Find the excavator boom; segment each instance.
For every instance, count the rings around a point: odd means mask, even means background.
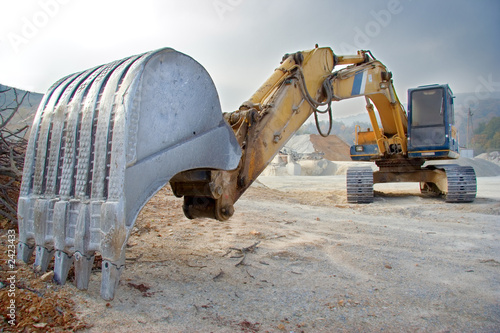
[[[207,170],[201,174],[199,170],[187,171],[175,176],[170,182],[174,193],[179,197],[184,196],[184,212],[188,218],[207,217],[223,220],[228,219],[234,213],[233,205],[265,168],[288,140],[312,114],[319,105],[331,102],[327,96],[331,90],[330,86],[325,87],[335,65],[335,56],[330,48],[316,48],[312,50],[285,55],[281,64],[261,87],[235,112],[225,113],[224,117],[233,129],[236,138],[242,149],[242,157],[237,168],[229,171]]]

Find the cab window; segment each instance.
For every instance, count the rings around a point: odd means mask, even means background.
[[[430,89],[414,91],[411,94],[411,98],[412,108],[411,112],[412,122],[412,126],[427,126],[444,125],[444,93],[442,88],[437,88],[435,89]]]

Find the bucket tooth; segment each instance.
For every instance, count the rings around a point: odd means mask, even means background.
[[[39,270],[40,272],[44,272],[47,270],[50,260],[53,258],[54,254],[54,250],[41,246],[36,246],[36,254],[34,266],[36,270]]]
[[[75,252],[84,253],[88,253],[89,228],[90,222],[90,218],[89,205],[80,203],[81,204],[77,204],[78,208],[77,209],[78,213],[76,225],[75,230],[75,245],[74,243]]]
[[[23,261],[27,263],[31,257],[35,248],[34,239],[33,208],[34,204],[34,200],[26,197],[20,197],[18,201],[18,219],[19,235],[18,250],[17,255],[18,259]]]
[[[78,251],[74,256],[75,274],[76,287],[81,290],[87,290],[89,285],[90,277],[95,257],[93,253],[85,255],[81,255]]]
[[[115,263],[113,263],[107,260],[103,260],[102,265],[102,273],[101,288],[100,292],[101,296],[104,300],[112,300],[114,297],[115,291],[118,286],[121,274],[124,268],[124,265],[119,266]]]
[[[189,56],[168,48],[164,48],[127,58],[70,75],[56,82],[44,95],[34,119],[26,152],[18,209],[19,231],[19,258],[27,262],[36,243],[37,249],[36,263],[45,269],[52,254],[56,252],[54,275],[58,283],[64,283],[72,260],[75,268],[76,282],[78,289],[88,289],[95,251],[103,257],[103,268],[101,292],[104,299],[112,299],[124,266],[126,244],[139,212],[151,197],[179,173],[194,169],[234,170],[241,160],[241,150],[231,127],[224,121],[217,92],[210,76],[204,68]]]
[[[56,250],[55,254],[54,271],[54,279],[58,284],[62,285],[66,282],[68,275],[70,269],[73,263],[73,256],[63,251]]]
[[[76,203],[78,213],[75,231],[75,259],[74,263],[75,267],[75,275],[76,285],[78,289],[84,290],[88,289],[91,271],[95,257],[93,251],[89,251],[88,248],[89,231],[90,217],[89,205],[84,203]]]
[[[69,217],[69,201],[60,200],[54,204],[53,215],[53,220],[54,236],[53,234],[54,242],[54,246],[56,250],[65,251],[69,246],[66,238],[67,234],[67,225]]]
[[[45,199],[36,199],[34,207],[34,226],[36,247],[35,254],[36,254],[34,267],[42,272],[46,271],[50,261],[54,255],[53,245],[48,240],[48,229],[50,221],[49,215],[49,211],[52,201]]]
[[[30,244],[19,241],[17,249],[17,256],[19,260],[21,260],[26,263],[28,262],[34,252],[35,246],[34,244]]]
[[[69,217],[70,205],[68,201],[62,200],[55,203],[54,207],[53,216],[54,238],[55,257],[54,268],[54,279],[57,283],[62,285],[66,282],[69,271],[73,263],[73,257],[72,252],[68,251],[70,247],[67,240],[67,224]]]
[[[102,268],[101,297],[106,300],[112,300],[114,297],[114,293],[119,281],[120,276],[124,266],[125,258],[125,250],[128,237],[128,232],[125,223],[125,217],[123,213],[123,202],[107,202],[101,206],[101,230],[103,230],[105,235],[101,242],[101,252],[103,257]]]

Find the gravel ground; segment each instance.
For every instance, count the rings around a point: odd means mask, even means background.
[[[82,332],[353,332],[500,332],[500,177],[478,177],[478,197],[472,204],[447,204],[441,199],[421,198],[416,184],[380,184],[375,187],[377,195],[373,204],[365,205],[346,204],[344,176],[322,177],[263,177],[236,203],[236,213],[229,221],[219,222],[206,219],[187,220],[182,214],[181,203],[168,189],[161,190],[142,211],[128,244],[127,265],[114,301],[106,302],[99,298],[100,272],[94,272],[88,292],[79,291],[69,284],[63,288],[73,294],[79,316],[90,326]]]

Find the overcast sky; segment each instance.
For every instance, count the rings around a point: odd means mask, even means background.
[[[419,85],[435,83],[449,83],[455,93],[475,92],[479,99],[500,88],[500,0],[348,0],[189,0],[177,1],[143,0],[139,1],[55,0],[22,1],[16,0],[0,0],[0,83],[38,92],[44,93],[53,82],[66,75],[128,56],[167,46],[187,54],[202,64],[212,76],[218,90],[224,112],[234,110],[253,93],[278,65],[283,54],[313,48],[316,43],[322,46],[330,46],[336,54],[352,53],[359,49],[370,49],[392,72],[399,97],[405,103],[407,89]],[[339,108],[336,117],[363,112],[362,107]]]

